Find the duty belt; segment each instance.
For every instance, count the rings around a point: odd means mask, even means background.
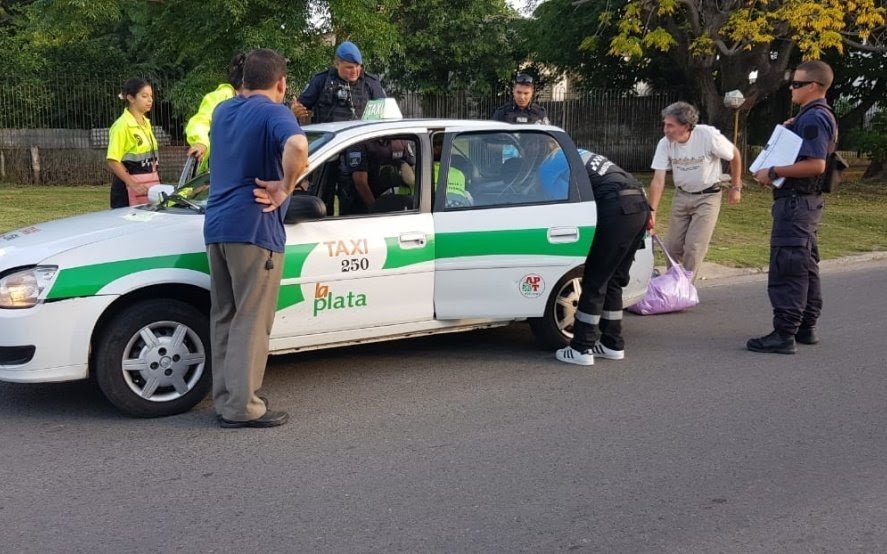
[[[630,189],[624,189],[597,197],[596,200],[606,200],[616,198],[620,196],[645,195],[641,189],[628,188]]]
[[[807,196],[812,195],[817,195],[821,193],[818,191],[813,191],[799,190],[789,189],[775,188],[773,192],[774,199],[793,197]]]
[[[718,193],[722,190],[719,184],[715,184],[703,190],[694,192],[690,192],[683,189],[679,189],[684,193],[695,195]]]

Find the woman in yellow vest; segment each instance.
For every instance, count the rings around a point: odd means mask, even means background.
[[[219,85],[217,89],[205,95],[196,114],[189,119],[185,129],[186,139],[190,147],[187,154],[195,157],[200,162],[197,173],[203,173],[208,171],[209,151],[209,134],[213,111],[217,105],[224,101],[232,98],[242,90],[243,70],[243,64],[245,60],[245,54],[239,53],[232,58],[229,68],[228,77],[229,82]]]
[[[154,136],[150,121],[146,116],[153,104],[153,89],[145,79],[133,78],[125,82],[119,97],[127,102],[127,107],[109,129],[109,141],[106,159],[108,166],[113,174],[110,197],[111,209],[130,206],[129,191],[135,195],[144,196],[149,185],[135,181],[133,175],[154,173],[159,163],[157,140]]]

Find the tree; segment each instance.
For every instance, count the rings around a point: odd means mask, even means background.
[[[531,59],[543,68],[568,77],[576,88],[601,88],[629,90],[635,85],[641,82],[660,88],[681,88],[684,83],[673,81],[674,67],[668,58],[657,52],[651,52],[649,57],[633,59],[608,55],[610,44],[617,32],[616,26],[608,24],[611,13],[607,11],[607,4],[602,2],[585,2],[577,3],[573,0],[547,0],[536,7],[531,18],[523,24]]]
[[[524,43],[516,32],[517,13],[510,9],[503,0],[402,0],[394,16],[400,41],[392,56],[388,69],[388,75],[400,88],[429,93],[445,93],[454,89],[470,90],[477,93],[487,93],[496,89],[498,84],[513,77],[519,62],[525,58]]]
[[[831,49],[842,53],[845,48],[864,49],[878,55],[887,52],[885,41],[885,9],[883,0],[856,0],[850,3],[839,0],[695,0],[628,0],[609,15],[619,31],[610,43],[610,55],[633,59],[642,58],[656,52],[667,53],[693,91],[694,98],[708,115],[710,121],[729,127],[729,115],[721,102],[723,92],[735,89],[742,90],[747,99],[743,109],[748,111],[763,98],[776,91],[785,81],[785,73],[798,53],[805,59],[818,59]],[[748,75],[757,70],[757,79],[750,85]]]
[[[837,107],[842,128],[860,128],[866,113],[879,102],[883,103],[887,93],[887,54],[878,55],[868,51],[852,50],[843,56],[835,52],[831,52],[823,59],[835,67],[836,79],[831,89],[833,96],[843,99]]]
[[[866,154],[871,162],[864,175],[865,178],[884,178],[887,174],[887,108],[882,108],[873,116],[870,129],[857,131],[854,133],[856,142],[862,152]]]

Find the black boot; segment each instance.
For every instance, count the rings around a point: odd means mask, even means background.
[[[795,336],[795,340],[799,343],[807,345],[813,345],[818,343],[819,341],[818,337],[815,332],[815,327],[800,327],[796,335]]]
[[[796,354],[795,338],[791,335],[781,335],[778,331],[774,331],[763,337],[749,339],[747,343],[748,350],[755,352],[767,353]]]

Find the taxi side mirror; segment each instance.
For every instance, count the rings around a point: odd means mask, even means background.
[[[319,198],[307,193],[296,192],[293,195],[284,218],[285,224],[295,224],[308,221],[313,221],[321,219],[326,216],[326,204]]]

